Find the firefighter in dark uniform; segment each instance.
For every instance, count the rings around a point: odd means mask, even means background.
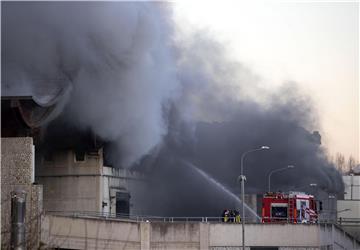
[[[235,221],[236,223],[240,223],[241,221],[241,219],[239,211],[235,210],[234,209],[235,215]]]

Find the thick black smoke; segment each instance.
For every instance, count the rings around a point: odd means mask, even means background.
[[[60,128],[53,130],[58,134],[69,134],[69,129],[96,135],[111,146],[107,152],[114,167],[131,167],[148,173],[149,187],[147,195],[149,213],[176,215],[217,215],[224,206],[234,206],[234,200],[190,167],[188,163],[192,163],[233,191],[237,192],[237,177],[240,171],[240,157],[243,152],[265,145],[270,146],[270,150],[249,154],[244,161],[248,192],[265,192],[267,185],[267,175],[271,170],[295,164],[294,169],[274,175],[272,179],[272,190],[286,190],[314,183],[328,192],[341,192],[343,188],[341,177],[325,157],[319,133],[311,131],[318,129],[316,112],[309,98],[301,94],[295,83],[287,83],[279,90],[265,91],[261,86],[261,79],[241,64],[229,59],[225,49],[204,32],[198,32],[184,38],[177,30],[171,18],[170,6],[159,3],[74,2],[13,2],[2,2],[2,92],[8,95],[29,93],[39,100],[45,100],[59,89],[63,89],[59,115],[49,126]]]

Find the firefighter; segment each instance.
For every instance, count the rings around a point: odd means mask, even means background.
[[[235,210],[230,210],[230,222],[235,222]]]
[[[239,211],[235,210],[234,209],[235,217],[235,221],[236,223],[240,223],[241,221],[241,219]]]
[[[301,218],[300,216],[301,222],[302,223],[306,223],[307,221],[306,220],[305,209],[306,209],[305,205],[302,204],[301,207],[301,212],[300,210],[301,214]]]
[[[227,209],[226,208],[223,212],[222,216],[223,218],[223,222],[228,222],[229,221],[230,211]]]

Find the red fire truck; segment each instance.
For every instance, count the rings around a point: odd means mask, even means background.
[[[291,192],[287,193],[273,192],[268,192],[263,196],[262,203],[262,222],[265,223],[316,223],[318,219],[318,214],[317,210],[316,201],[313,195],[309,195],[302,192]]]

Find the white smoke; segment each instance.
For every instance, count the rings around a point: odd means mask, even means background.
[[[25,91],[35,96],[49,93],[58,88],[72,88],[72,92],[68,101],[65,114],[68,122],[72,123],[81,129],[90,129],[104,140],[113,142],[114,159],[122,159],[116,164],[127,167],[159,143],[167,131],[163,113],[164,106],[176,96],[178,85],[171,47],[171,30],[167,7],[162,4],[101,2],[73,3],[45,3],[25,3],[8,3],[3,6],[5,42],[4,58],[6,67],[4,71],[7,85],[3,86],[4,92],[11,93]],[[15,69],[22,74],[10,74]]]

